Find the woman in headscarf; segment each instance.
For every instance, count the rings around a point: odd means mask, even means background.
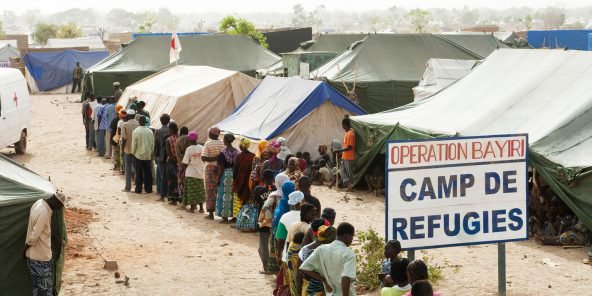
[[[280,144],[276,142],[270,142],[268,146],[267,145],[267,150],[269,153],[269,159],[265,161],[260,171],[260,175],[263,171],[270,169],[273,173],[275,177],[276,176],[281,172],[282,172],[284,165],[283,161],[279,159],[277,155],[280,151]]]
[[[284,174],[290,178],[290,181],[292,181],[296,183],[296,187],[297,187],[297,183],[299,179],[303,176],[303,174],[300,170],[298,164],[298,158],[294,157],[291,157],[288,161],[287,167],[285,171],[282,173]]]
[[[261,215],[263,215],[270,221],[266,221],[267,225],[271,228],[269,243],[269,254],[267,273],[275,273],[279,271],[279,263],[277,259],[275,243],[275,233],[277,229],[279,222],[279,218],[275,222],[275,211],[277,207],[279,202],[283,197],[283,190],[282,188],[284,183],[289,181],[288,177],[282,174],[278,174],[275,178],[275,183],[276,191],[270,193],[267,200],[264,204],[261,211]],[[289,205],[287,205],[287,198],[285,202],[289,210]]]
[[[288,147],[287,141],[285,138],[281,137],[277,139],[277,143],[279,143],[280,147],[280,151],[278,155],[278,158],[283,161],[286,160],[287,156],[292,154],[291,150]]]
[[[264,163],[268,158],[268,154],[267,150],[268,142],[265,140],[261,140],[258,144],[258,149],[252,163],[252,168],[250,177],[249,182],[249,188],[253,189],[257,187],[263,185],[263,181],[261,177],[263,172],[261,169]]]
[[[222,149],[225,147],[223,142],[219,140],[220,130],[216,127],[211,127],[208,131],[209,140],[205,143],[201,158],[205,165],[204,170],[204,185],[206,192],[206,209],[209,214],[204,218],[212,220],[214,219],[214,212],[216,207],[217,193],[220,172],[218,164],[218,159]]]
[[[252,169],[252,165],[255,155],[248,150],[250,146],[250,140],[246,138],[242,138],[240,141],[239,148],[241,152],[237,155],[234,162],[233,181],[233,192],[237,195],[240,200],[240,207],[244,206],[249,200],[251,191],[249,186],[249,182],[250,176]],[[238,204],[238,201],[233,202]]]
[[[235,139],[234,135],[227,133],[223,137],[225,148],[222,149],[218,159],[218,164],[223,170],[218,190],[218,195],[216,205],[216,214],[222,218],[221,223],[229,223],[228,218],[234,217],[233,212],[233,200],[234,195],[232,190],[233,180],[233,174],[235,159],[239,153],[237,149],[232,146],[232,143]]]
[[[298,255],[298,265],[300,266],[314,251],[318,247],[323,244],[330,244],[336,239],[336,229],[333,227],[328,225],[329,223],[324,219],[321,218],[314,221],[311,227],[313,231],[313,235],[315,236],[315,241],[307,245],[301,247],[301,249]],[[301,286],[301,295],[310,296],[325,296],[325,289],[323,283],[312,278],[304,276],[300,272],[298,280]],[[315,231],[315,226],[318,229]]]

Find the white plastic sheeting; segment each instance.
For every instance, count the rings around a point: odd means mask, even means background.
[[[414,101],[420,101],[438,92],[467,74],[477,65],[478,61],[476,60],[465,60],[443,59],[430,59],[426,64],[426,70],[422,78],[417,86],[413,88],[414,97]]]

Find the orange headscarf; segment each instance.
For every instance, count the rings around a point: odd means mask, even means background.
[[[264,140],[260,140],[258,144],[258,150],[256,154],[257,159],[258,158],[262,158],[261,157],[262,152],[266,149],[268,145],[268,141]]]

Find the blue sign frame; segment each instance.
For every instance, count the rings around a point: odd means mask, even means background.
[[[529,188],[528,184],[529,180],[528,176],[529,150],[529,142],[527,133],[523,133],[519,134],[505,134],[493,135],[471,136],[441,137],[437,138],[421,139],[388,140],[385,144],[385,238],[389,238],[388,231],[388,223],[389,219],[388,215],[389,195],[389,155],[388,148],[389,144],[394,143],[424,142],[433,141],[446,141],[458,139],[476,139],[491,138],[514,137],[525,137],[526,141],[525,154],[525,159],[526,187],[526,194],[525,205],[526,213],[525,217],[526,237],[517,239],[497,240],[477,242],[439,245],[417,248],[403,248],[403,250],[409,251],[423,249],[430,249],[448,247],[475,245],[507,242],[528,240],[530,231],[528,222],[529,214],[529,208],[528,208],[530,196]],[[421,167],[424,168],[436,168],[461,166],[463,164],[447,164],[449,165],[444,165]],[[472,165],[487,164],[490,162],[485,162],[483,163],[472,163]]]

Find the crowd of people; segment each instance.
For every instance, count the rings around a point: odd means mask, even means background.
[[[336,211],[330,207],[322,208],[321,203],[311,192],[312,185],[338,186],[350,191],[353,186],[353,163],[355,155],[355,136],[348,117],[343,118],[344,142],[335,140],[329,145],[319,145],[318,158],[313,160],[309,152],[291,153],[287,139],[279,138],[275,141],[259,140],[255,154],[251,150],[251,141],[247,138],[238,139],[231,133],[222,134],[219,128],[212,126],[205,137],[185,127],[181,127],[166,113],[159,117],[161,128],[150,128],[150,114],[145,109],[145,102],[132,97],[126,107],[117,104],[121,95],[119,84],[114,83],[114,96],[103,98],[88,93],[83,103],[82,115],[86,133],[86,149],[95,151],[97,156],[113,160],[113,169],[125,175],[124,193],[152,193],[154,187],[160,201],[166,201],[173,206],[180,205],[185,211],[203,213],[205,219],[214,220],[245,232],[259,232],[259,253],[263,274],[276,275],[275,295],[355,295],[356,257],[350,247],[355,234],[354,226],[344,221],[335,227]],[[427,272],[416,271],[418,267],[409,267],[394,259],[383,278],[386,295],[402,295],[391,291],[411,292],[416,288],[410,284],[427,280]],[[413,280],[400,276],[403,267],[414,275]],[[416,266],[415,260],[408,266]],[[409,295],[427,295],[414,293]]]
[[[574,213],[555,193],[549,185],[545,183],[543,179],[537,171],[533,170],[530,174],[530,180],[529,184],[530,188],[529,213],[530,235],[545,245],[578,246],[590,246],[588,256],[592,257],[592,234]]]

